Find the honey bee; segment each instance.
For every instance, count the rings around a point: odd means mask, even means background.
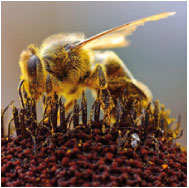
[[[130,93],[139,95],[143,99],[149,102],[152,100],[152,94],[148,87],[141,82],[135,79],[129,70],[117,54],[112,51],[101,51],[99,50],[121,47],[125,47],[129,45],[127,38],[130,35],[135,31],[138,26],[142,26],[146,22],[159,20],[175,14],[175,12],[166,12],[144,18],[119,26],[96,35],[86,40],[84,35],[80,33],[62,33],[50,36],[43,41],[40,47],[38,47],[33,44],[28,45],[26,49],[20,55],[19,63],[21,70],[21,80],[24,81],[23,85],[27,92],[33,100],[37,101],[44,94],[51,97],[55,92],[59,95],[63,96],[66,100],[65,107],[67,112],[71,108],[75,100],[81,96],[83,90],[88,88],[97,92],[100,88],[102,94],[110,101],[110,97],[115,105],[117,100],[123,93],[126,87]]]

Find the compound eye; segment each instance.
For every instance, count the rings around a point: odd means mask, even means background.
[[[32,55],[28,61],[27,64],[27,70],[29,75],[31,76],[35,76],[36,74],[37,64],[40,64],[40,60],[37,56],[33,55]]]

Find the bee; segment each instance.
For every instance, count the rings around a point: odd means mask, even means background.
[[[27,92],[34,101],[38,101],[43,94],[52,97],[56,93],[66,99],[65,108],[67,112],[70,109],[74,103],[74,101],[80,97],[82,93],[82,91],[88,88],[96,92],[100,90],[101,91],[102,101],[106,99],[107,100],[112,101],[112,109],[118,99],[123,93],[126,87],[131,94],[136,94],[149,103],[152,99],[152,93],[146,85],[134,78],[132,74],[117,54],[110,50],[104,51],[101,50],[120,47],[125,47],[129,45],[127,38],[130,35],[135,31],[138,26],[142,26],[146,22],[159,20],[175,14],[175,12],[166,12],[137,20],[114,28],[103,32],[87,39],[85,37],[82,33],[62,33],[50,36],[43,41],[40,48],[33,44],[28,45],[26,49],[20,55],[19,63],[21,70],[21,80]]]

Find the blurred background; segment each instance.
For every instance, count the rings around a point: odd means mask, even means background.
[[[171,116],[176,118],[181,114],[181,123],[184,130],[184,135],[180,140],[181,144],[186,146],[187,140],[187,72],[187,33],[186,35],[187,27],[186,19],[187,11],[187,6],[186,2],[2,2],[1,6],[2,10],[2,33],[1,37],[2,41],[1,78],[1,102],[2,108],[6,107],[11,100],[14,100],[16,106],[20,105],[17,88],[19,82],[20,70],[18,65],[18,61],[20,53],[28,44],[33,43],[40,45],[42,40],[52,34],[63,32],[83,32],[89,37],[107,29],[144,17],[163,12],[172,11],[176,11],[177,14],[166,19],[147,23],[143,26],[138,28],[129,38],[131,42],[130,46],[126,48],[116,49],[115,51],[125,63],[130,70],[137,79],[148,85],[152,92],[155,99],[159,99],[167,108],[171,109]],[[90,92],[87,93],[88,100],[93,101]]]

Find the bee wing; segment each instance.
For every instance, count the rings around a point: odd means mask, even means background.
[[[129,45],[129,43],[127,39],[127,36],[131,35],[136,29],[139,25],[140,26],[144,25],[145,22],[151,21],[155,21],[157,20],[166,18],[175,14],[177,12],[167,12],[158,14],[148,17],[144,18],[125,24],[111,29],[98,34],[81,42],[78,45],[77,43],[77,47],[81,48],[82,47],[93,49],[104,49],[109,48],[124,47]]]

